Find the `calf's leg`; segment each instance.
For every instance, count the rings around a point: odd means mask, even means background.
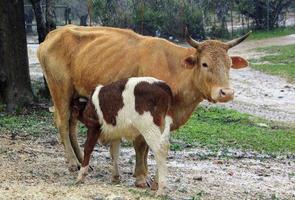
[[[148,149],[149,149],[147,144],[143,137],[141,135],[137,137],[133,143],[134,149],[135,149],[136,159],[135,169],[134,174],[135,179],[136,177],[135,186],[137,187],[144,188],[148,186],[150,184],[147,178],[148,169],[147,162]]]
[[[165,194],[166,190],[167,182],[167,165],[166,161],[169,147],[169,141],[170,125],[166,130],[166,125],[164,131],[162,135],[161,136],[161,132],[160,128],[154,125],[150,125],[146,130],[142,130],[141,132],[147,143],[154,153],[157,166],[158,174],[158,183],[159,187],[158,188],[157,195],[161,195]]]
[[[83,161],[82,166],[79,172],[76,183],[84,183],[86,177],[88,173],[90,157],[95,145],[97,142],[98,138],[100,134],[100,131],[96,130],[91,128],[92,129],[88,129],[87,136],[87,138],[84,149],[84,157]]]
[[[112,173],[112,182],[115,183],[119,183],[120,181],[120,177],[118,167],[118,162],[120,147],[121,140],[119,139],[120,140],[115,140],[111,142],[110,147],[110,152],[112,159],[112,168],[113,166]]]

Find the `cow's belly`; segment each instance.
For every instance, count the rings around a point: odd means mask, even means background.
[[[109,130],[108,132],[104,131],[101,134],[98,140],[99,140],[99,143],[103,144],[107,144],[114,140],[118,140],[119,139],[124,138],[131,141],[135,140],[136,137],[140,135],[139,131],[135,128],[131,126],[130,126],[123,129],[115,129],[112,131]]]

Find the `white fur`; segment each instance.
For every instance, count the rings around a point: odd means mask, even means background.
[[[103,117],[102,111],[99,105],[99,100],[98,96],[100,91],[102,87],[101,85],[97,86],[94,93],[93,92],[92,101],[95,107],[99,120],[99,122],[102,126],[102,134],[100,138],[101,141],[107,141],[124,137],[124,138],[132,140],[139,135],[138,128],[141,127],[149,127],[153,121],[152,115],[148,112],[146,112],[141,115],[135,110],[135,102],[134,89],[137,84],[144,81],[150,83],[160,82],[160,80],[150,77],[138,77],[134,78],[129,78],[125,86],[125,88],[122,94],[124,107],[118,111],[116,118],[116,125],[108,124]]]
[[[78,175],[77,180],[77,182],[84,182],[85,180],[85,178],[88,173],[89,165],[86,166],[81,168]]]

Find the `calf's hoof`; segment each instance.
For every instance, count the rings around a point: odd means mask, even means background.
[[[115,175],[111,177],[113,178],[111,180],[113,184],[117,184],[120,183],[120,176],[119,175]]]
[[[152,189],[150,190],[158,190],[159,186],[158,188],[158,182],[154,181],[153,181],[150,188]]]

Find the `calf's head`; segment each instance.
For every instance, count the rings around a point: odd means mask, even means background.
[[[237,56],[228,56],[228,50],[232,47],[240,43],[249,36],[250,32],[243,36],[239,38],[233,40],[226,43],[220,41],[214,40],[207,40],[202,42],[198,42],[194,40],[190,37],[186,30],[186,39],[189,44],[196,49],[196,52],[185,59],[185,64],[186,68],[192,69],[194,74],[194,84],[197,88],[203,95],[203,97],[209,101],[216,103],[217,102],[226,102],[232,100],[234,97],[234,90],[230,85],[229,76],[229,72],[230,68],[238,69],[243,68],[248,66],[248,62],[244,58]]]

